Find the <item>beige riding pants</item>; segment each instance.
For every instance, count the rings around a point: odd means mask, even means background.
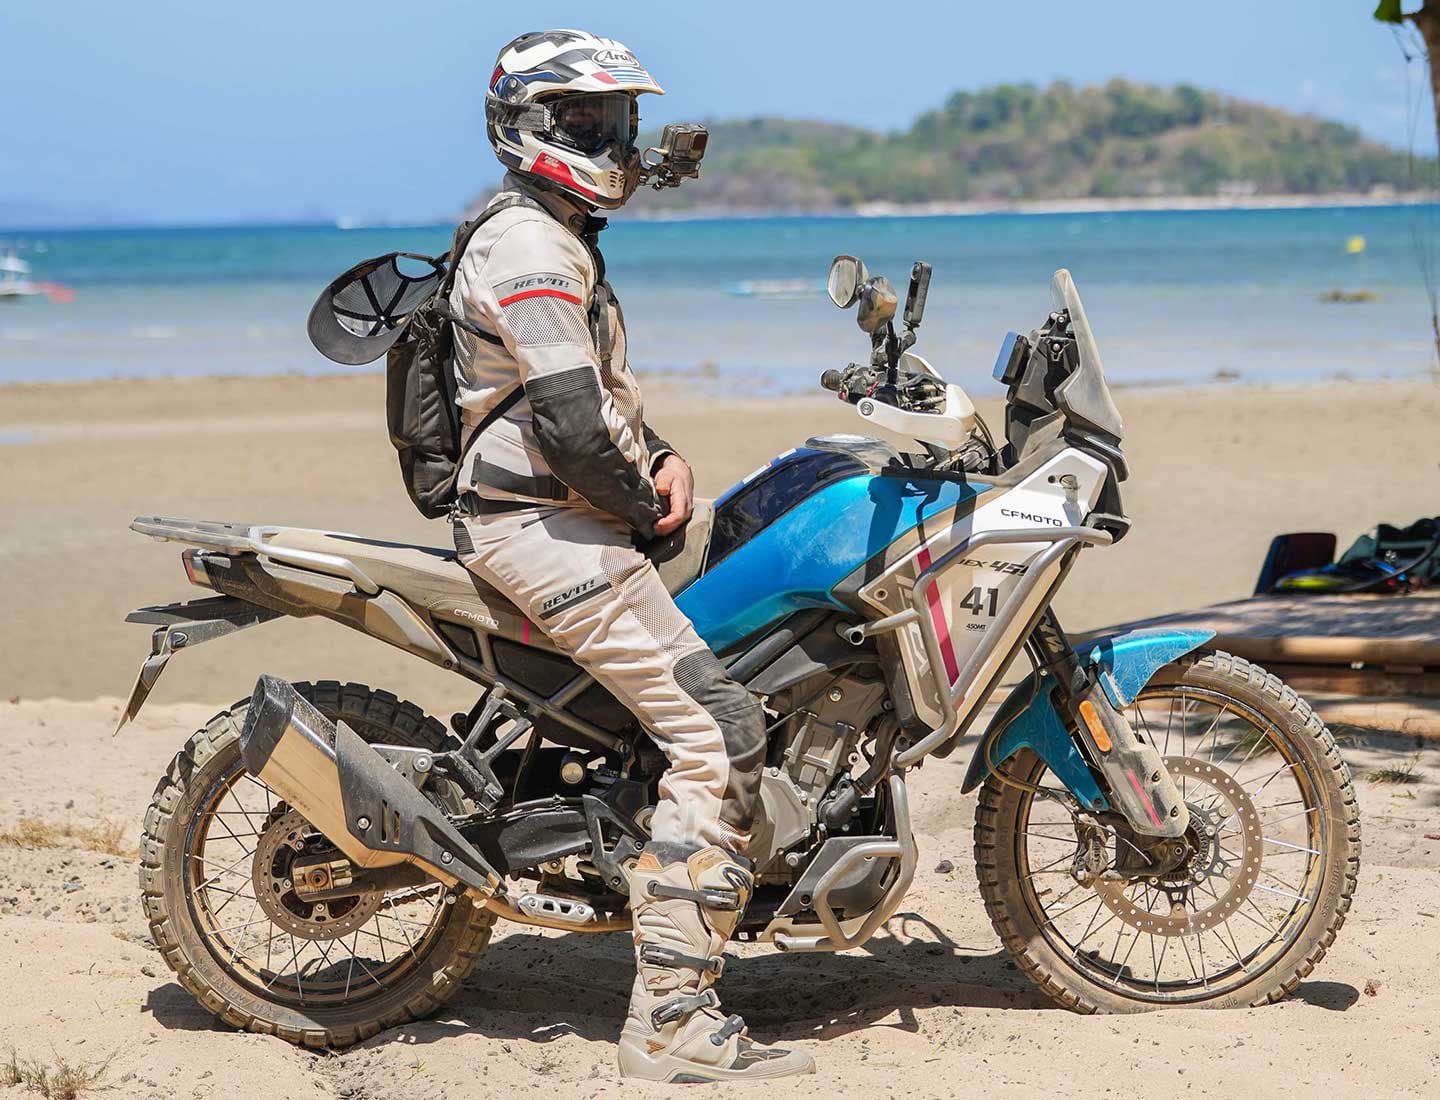
[[[692,849],[714,844],[743,855],[753,822],[765,752],[764,712],[745,688],[733,681],[674,602],[652,564],[634,547],[628,528],[617,518],[587,506],[568,505],[456,518],[453,533],[461,562],[485,581],[505,594],[561,649],[628,707],[665,754],[670,764],[659,786],[660,799],[652,823],[652,839]]]

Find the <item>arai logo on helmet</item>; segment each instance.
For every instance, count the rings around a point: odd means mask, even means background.
[[[639,67],[638,60],[631,54],[625,51],[611,48],[597,50],[593,56],[595,63],[605,67]]]

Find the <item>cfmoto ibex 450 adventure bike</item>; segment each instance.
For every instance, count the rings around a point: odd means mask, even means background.
[[[652,548],[660,573],[702,636],[769,713],[769,749],[753,850],[758,887],[740,930],[783,951],[836,951],[861,946],[900,906],[917,868],[906,776],[958,746],[1012,658],[1023,649],[1034,666],[976,739],[963,790],[980,789],[974,835],[980,893],[1005,948],[1046,993],[1077,1012],[1250,1005],[1284,997],[1323,957],[1348,911],[1359,863],[1359,819],[1349,773],[1328,730],[1293,691],[1252,663],[1206,648],[1208,633],[1140,630],[1071,645],[1050,605],[1080,551],[1125,535],[1123,430],[1080,299],[1067,271],[1053,277],[1053,310],[1029,336],[1008,335],[994,374],[1007,388],[1004,443],[996,442],[967,397],[910,350],[922,315],[930,268],[917,263],[898,329],[896,289],[852,257],[836,258],[829,292],[872,339],[871,358],[821,378],[868,424],[921,442],[913,454],[861,435],[818,437],[779,456],[696,514],[684,533]],[[217,714],[175,757],[145,818],[141,878],[152,935],[181,982],[225,1022],[312,1045],[341,1046],[436,1009],[478,962],[497,918],[579,933],[627,929],[627,868],[643,845],[664,759],[626,709],[553,647],[521,613],[441,549],[316,530],[142,517],[134,530],[181,544],[188,579],[218,595],[131,614],[157,629],[122,722],[133,718],[174,652],[282,616],[321,615],[433,662],[481,685],[474,708],[443,723],[389,693],[354,684],[259,681],[252,698]]]

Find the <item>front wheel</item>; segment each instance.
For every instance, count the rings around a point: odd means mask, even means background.
[[[1218,651],[1162,669],[1126,711],[1127,719],[1159,749],[1192,814],[1182,850],[1155,874],[1136,873],[1141,856],[1119,828],[1074,816],[1060,786],[1035,754],[1023,749],[988,778],[981,791],[974,832],[980,890],[995,929],[1021,968],[1055,1000],[1078,1012],[1134,1012],[1163,1007],[1237,1007],[1274,1001],[1292,992],[1328,951],[1350,907],[1359,866],[1360,822],[1351,777],[1330,733],[1306,703],[1276,677],[1241,659]]]

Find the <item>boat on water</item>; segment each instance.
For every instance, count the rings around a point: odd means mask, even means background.
[[[30,266],[18,257],[12,249],[0,254],[0,301],[13,300],[39,294],[42,290],[29,278]]]
[[[825,288],[823,283],[805,279],[760,279],[743,281],[732,286],[729,291],[733,296],[783,300],[812,297],[824,293]]]

